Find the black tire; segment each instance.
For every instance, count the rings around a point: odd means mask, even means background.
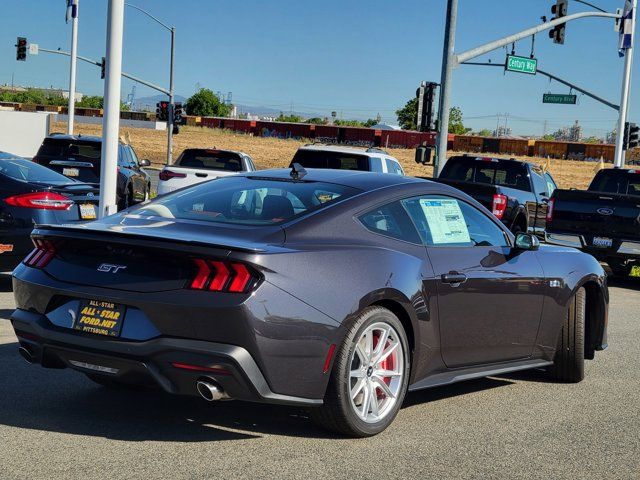
[[[407,391],[410,372],[410,365],[411,353],[409,349],[406,333],[402,324],[392,312],[382,307],[368,307],[356,318],[348,330],[342,343],[337,349],[323,406],[311,410],[310,415],[312,420],[321,427],[331,431],[353,437],[367,437],[375,435],[383,431],[391,424],[401,407]],[[385,323],[393,328],[403,349],[404,372],[395,403],[381,420],[375,423],[367,423],[356,415],[351,404],[349,374],[357,340],[367,328],[375,323]]]
[[[553,377],[556,381],[570,383],[578,383],[584,379],[585,341],[585,323],[586,293],[582,286],[571,299],[567,314],[560,333],[554,360],[554,364],[550,370]]]
[[[133,194],[130,188],[127,188],[126,191],[125,196],[121,197],[120,201],[118,205],[118,209],[119,211],[124,210],[128,208],[132,205]]]

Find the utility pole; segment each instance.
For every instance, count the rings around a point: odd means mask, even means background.
[[[441,88],[439,106],[439,116],[436,154],[436,162],[434,166],[434,176],[438,177],[446,161],[446,155],[448,144],[448,129],[450,113],[450,101],[452,74],[454,63],[456,26],[457,22],[458,0],[447,0],[447,7],[446,20],[441,77]]]
[[[68,118],[67,133],[72,136],[74,132],[75,102],[76,83],[77,61],[77,46],[78,24],[78,18],[79,0],[68,0],[68,10],[70,10],[72,25],[70,67],[69,92],[68,101]]]
[[[175,43],[174,45],[175,37],[175,27],[171,27],[171,42],[170,65],[170,84],[169,89],[170,93],[169,95],[170,99],[169,116],[167,123],[168,132],[167,139],[167,165],[173,164],[173,141],[174,107],[174,63]]]
[[[624,139],[625,125],[627,121],[629,106],[630,91],[631,75],[632,71],[635,34],[637,8],[638,0],[632,0],[631,20],[631,43],[625,52],[625,57],[622,84],[620,107],[615,148],[614,167],[619,168],[624,167],[625,161],[625,150]],[[624,30],[624,17],[621,23],[621,29]]]
[[[122,58],[124,11],[124,0],[109,0],[108,7],[107,35],[106,44],[106,70],[104,92],[104,110],[101,157],[100,196],[98,218],[110,215],[117,212],[116,193],[118,146],[120,111]]]

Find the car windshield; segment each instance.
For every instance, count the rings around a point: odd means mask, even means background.
[[[184,151],[176,163],[176,166],[191,168],[195,168],[216,170],[236,172],[243,171],[241,158],[239,154],[232,152],[215,150],[199,149],[190,149]]]
[[[299,149],[296,153],[291,163],[297,163],[306,168],[333,169],[347,170],[370,171],[368,156],[355,153],[351,153],[306,149]]]
[[[442,178],[454,180],[496,185],[530,192],[531,188],[526,168],[523,164],[507,161],[500,161],[496,159],[488,159],[457,157],[453,157],[446,163],[440,176]]]
[[[45,167],[39,165],[29,160],[16,158],[8,159],[0,158],[0,174],[18,180],[29,182],[53,184],[67,184],[72,182],[72,180]]]
[[[354,188],[322,182],[304,181],[295,182],[290,180],[258,177],[231,176],[200,184],[160,198],[134,211],[136,215],[144,216],[199,220],[220,223],[254,225],[271,225],[281,223],[325,207],[341,199],[349,198],[361,191]]]

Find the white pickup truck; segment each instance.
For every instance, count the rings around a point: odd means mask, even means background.
[[[224,150],[191,148],[193,149],[185,149],[173,165],[165,166],[159,175],[158,195],[163,195],[182,188],[218,178],[244,172],[251,172],[256,170],[255,166],[251,157],[243,152]]]

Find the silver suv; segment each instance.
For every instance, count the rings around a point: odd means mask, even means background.
[[[353,170],[366,171],[401,175],[405,174],[398,160],[379,148],[372,148],[364,149],[352,147],[318,144],[308,144],[298,149],[291,163],[297,163],[306,168]]]

